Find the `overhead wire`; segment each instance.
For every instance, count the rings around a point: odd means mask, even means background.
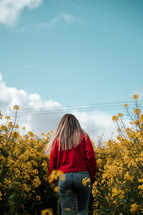
[[[37,110],[32,107],[22,108],[20,108],[18,116],[35,115],[60,114],[67,111],[72,112],[76,111],[79,112],[85,112],[102,111],[108,111],[119,110],[123,110],[124,108],[124,104],[126,103],[128,104],[130,108],[134,108],[134,104],[135,105],[133,101],[127,101],[125,102],[121,101],[116,101],[118,102],[99,103],[94,104],[78,105],[72,105],[52,107],[53,108],[45,107],[37,107]],[[139,101],[139,105],[143,104],[143,101]],[[0,107],[1,109],[1,105]]]

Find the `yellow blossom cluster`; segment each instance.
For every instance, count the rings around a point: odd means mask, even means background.
[[[60,177],[60,178],[63,182],[65,179],[64,173],[62,171],[58,170],[53,170],[49,176],[49,183],[52,183],[51,186],[53,188],[54,192],[58,193],[58,186],[57,185],[59,177]]]
[[[137,214],[137,211],[140,211],[141,207],[141,206],[135,203],[131,205],[131,210],[130,210],[132,214]],[[139,214],[139,213],[138,212],[138,214]]]
[[[64,173],[62,171],[58,170],[53,170],[50,175],[49,177],[49,181],[50,183],[58,180],[59,177],[61,177],[61,180],[64,181],[65,180],[64,175]]]
[[[72,210],[70,208],[66,208],[66,209],[64,210],[68,212]]]
[[[140,109],[137,108],[135,112],[133,109],[132,119],[134,127],[129,127],[122,130],[123,125],[121,128],[118,121],[120,134],[117,136],[116,140],[109,140],[106,144],[102,145],[101,142],[95,149],[97,160],[97,168],[98,166],[97,181],[93,185],[92,189],[92,193],[94,198],[94,213],[98,215],[103,214],[142,214],[143,210],[142,202],[143,190],[143,173],[142,169],[143,165],[143,128],[141,127],[143,120],[143,114]],[[117,121],[119,117],[123,117],[120,113],[118,116],[113,117],[113,121]],[[133,99],[137,100],[139,96],[134,96]],[[138,113],[138,120],[135,118]]]
[[[19,110],[20,107],[18,105],[14,105],[16,106],[13,106],[14,111],[15,110]]]
[[[112,119],[114,121],[118,121],[119,119],[120,118],[124,116],[122,115],[124,114],[120,113],[116,116],[113,116]]]
[[[140,97],[136,94],[134,94],[132,98],[136,100],[137,99]]]
[[[0,214],[27,214],[31,215],[33,214],[50,215],[57,214],[57,205],[58,195],[55,193],[58,192],[58,187],[55,181],[57,181],[59,177],[64,181],[64,173],[58,170],[53,170],[49,177],[48,173],[49,157],[45,155],[44,151],[52,132],[48,132],[47,134],[41,133],[42,139],[39,139],[35,134],[30,131],[22,136],[19,132],[19,127],[16,122],[12,122],[10,117],[8,116],[4,118],[6,122],[0,125]],[[132,127],[119,126],[120,123],[123,123],[123,114],[121,113],[113,117],[113,121],[117,123],[119,134],[115,140],[112,139],[103,144],[100,142],[97,146],[93,145],[96,155],[98,171],[97,174],[97,181],[92,186],[92,194],[94,199],[93,206],[93,214],[100,215],[111,214],[117,214],[121,215],[126,214],[142,214],[143,210],[142,202],[143,190],[143,173],[142,169],[143,165],[143,114],[138,106],[135,107],[132,116]],[[82,181],[83,186],[90,186],[90,178],[85,177]],[[137,103],[138,95],[134,95],[133,97],[137,106]],[[19,110],[19,106],[14,106],[15,113]],[[70,209],[68,207],[65,213],[70,213]],[[128,105],[126,104],[123,106],[128,110]],[[3,116],[0,110],[0,120]],[[27,128],[23,127],[23,131]]]
[[[5,119],[5,123],[0,124],[0,214],[40,214],[43,208],[52,208],[55,212],[57,207],[54,203],[54,201],[57,201],[57,197],[51,187],[49,180],[48,172],[49,158],[45,154],[45,148],[49,140],[50,132],[43,136],[42,140],[35,135],[30,131],[22,136],[19,132],[19,127],[16,123],[16,119],[13,123],[8,115]],[[18,112],[19,106],[14,106],[14,110]],[[1,116],[2,119],[2,113]]]
[[[41,211],[41,215],[53,215],[53,211],[50,207],[49,209],[45,209]]]
[[[137,115],[141,112],[140,108],[136,107],[138,108],[134,108],[134,114]]]
[[[91,187],[90,182],[91,182],[91,179],[90,178],[87,178],[87,177],[83,178],[82,183],[84,186],[87,186],[87,182],[89,187]],[[88,182],[89,182],[89,183]]]

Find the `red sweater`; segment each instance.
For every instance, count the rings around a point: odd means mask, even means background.
[[[59,150],[59,138],[56,139],[52,150],[51,152],[49,166],[49,174],[51,173],[53,169],[57,169],[62,171],[63,173],[76,172],[81,171],[85,171],[89,172],[92,184],[93,183],[94,183],[96,179],[95,176],[96,176],[97,168],[95,154],[91,141],[88,135],[87,135],[86,139],[85,137],[84,133],[82,136],[81,143],[75,148],[70,149],[72,150],[63,150],[65,151]]]

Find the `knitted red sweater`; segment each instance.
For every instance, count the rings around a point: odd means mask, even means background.
[[[53,169],[57,169],[62,171],[63,173],[76,172],[81,171],[85,171],[89,172],[92,184],[93,183],[94,183],[96,179],[95,176],[96,176],[97,168],[95,154],[91,141],[88,135],[87,136],[86,138],[84,134],[82,136],[81,143],[75,148],[70,149],[72,150],[63,150],[65,151],[59,150],[59,139],[57,138],[54,144],[53,148],[51,152],[49,166],[49,174],[51,173]]]

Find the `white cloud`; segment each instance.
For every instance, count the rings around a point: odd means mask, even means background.
[[[16,24],[18,18],[24,8],[27,7],[29,9],[37,8],[42,2],[44,0],[0,0],[0,23],[8,26],[12,26]]]
[[[79,120],[83,128],[91,137],[97,141],[102,137],[102,140],[105,141],[106,141],[112,138],[113,136],[112,132],[114,131],[115,133],[115,128],[114,128],[112,120],[112,116],[110,114],[103,112],[99,111],[89,112],[78,112],[74,111],[73,113]]]
[[[61,117],[65,112],[64,113],[65,110],[60,103],[51,100],[45,101],[42,100],[39,94],[29,94],[23,90],[19,90],[15,88],[9,87],[8,88],[2,79],[2,75],[0,73],[0,79],[1,77],[0,84],[0,110],[2,110],[4,116],[9,115],[13,115],[13,110],[12,110],[14,105],[18,105],[20,106],[20,110],[18,112],[18,121],[21,127],[26,125],[27,128],[30,129],[37,134],[39,134],[44,131],[45,132],[47,132],[52,129],[55,129],[56,124],[57,124]],[[57,112],[56,110],[61,110]]]
[[[58,25],[60,24],[63,25],[67,24],[67,25],[75,23],[84,24],[84,21],[73,15],[65,13],[60,13],[59,15],[55,17],[51,20],[47,22],[43,23],[40,23],[36,25],[36,28],[39,29],[45,29],[43,28],[47,29],[46,28],[50,29],[54,28]]]
[[[41,98],[39,94],[29,94],[23,90],[18,90],[18,89],[6,86],[5,82],[2,80],[2,76],[0,73],[0,111],[1,109],[4,116],[9,115],[13,115],[12,107],[15,105],[19,105],[20,109],[18,112],[18,122],[21,128],[24,126],[38,135],[42,132],[46,133],[51,130],[55,130],[55,129],[59,122],[61,118],[67,111],[66,107],[62,106],[59,102],[49,100],[45,101]],[[107,113],[101,112],[86,112],[74,111],[70,111],[77,117],[81,125],[85,131],[89,134],[91,138],[96,138],[104,133],[103,140],[107,140],[112,137],[113,125],[111,120],[112,116]]]

